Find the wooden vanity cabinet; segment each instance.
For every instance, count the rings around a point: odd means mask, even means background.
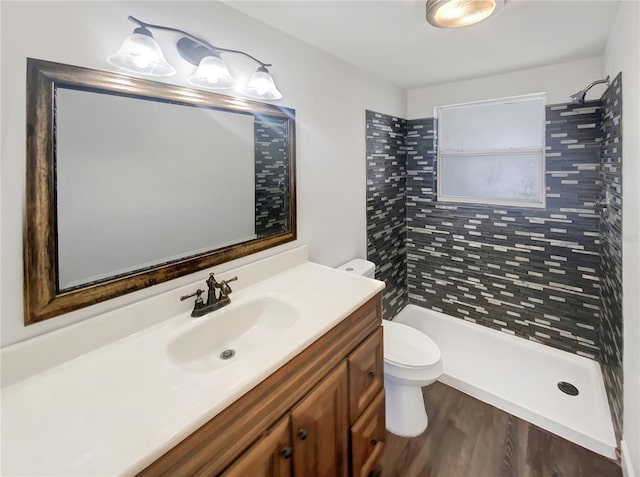
[[[286,364],[145,469],[138,475],[149,476],[300,477],[367,477],[376,466],[384,445],[384,403],[381,310],[380,294],[366,303]]]

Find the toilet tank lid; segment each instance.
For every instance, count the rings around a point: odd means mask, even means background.
[[[353,259],[337,268],[337,269],[363,276],[370,276],[375,269],[375,264],[367,260],[361,259]]]

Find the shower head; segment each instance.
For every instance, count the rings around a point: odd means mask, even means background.
[[[583,104],[586,93],[586,90],[581,90],[569,96],[570,102],[570,104]]]
[[[594,85],[604,83],[608,86],[610,82],[610,78],[608,75],[605,79],[593,81],[585,88],[575,93],[570,96],[570,104],[583,104],[586,94]]]

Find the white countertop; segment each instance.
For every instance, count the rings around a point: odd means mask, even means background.
[[[211,316],[193,318],[184,313],[4,388],[2,392],[2,475],[73,475],[92,476],[133,474],[142,470],[283,365],[384,288],[384,283],[308,262],[234,292],[231,305],[213,313],[223,313],[258,296],[280,297],[300,310],[301,319],[253,355],[250,369],[235,363],[208,373],[190,373],[171,361],[166,352],[167,345]]]

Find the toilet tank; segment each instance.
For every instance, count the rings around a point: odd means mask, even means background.
[[[338,269],[352,273],[370,278],[374,278],[375,272],[375,264],[367,260],[361,259],[353,259],[348,262],[338,267]]]

